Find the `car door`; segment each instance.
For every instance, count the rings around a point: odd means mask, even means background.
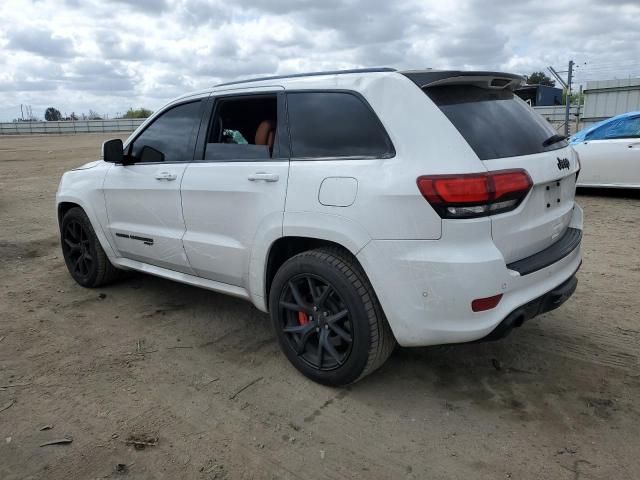
[[[585,141],[575,146],[579,154],[583,169],[580,180],[580,184],[610,185],[615,186],[640,185],[640,115],[621,119],[601,127],[588,134]]]
[[[115,164],[107,173],[103,187],[108,217],[108,229],[112,243],[120,256],[134,260],[185,273],[193,273],[181,243],[185,228],[181,205],[180,184],[187,166],[192,159],[204,101],[199,99],[173,105],[162,112],[138,135],[125,148],[125,164]]]
[[[216,95],[210,99],[210,119],[201,127],[194,161],[186,169],[181,187],[183,212],[186,228],[183,243],[189,261],[198,276],[248,289],[249,266],[254,245],[265,245],[282,235],[282,223],[289,169],[289,153],[283,91],[280,87],[261,89],[260,93],[229,93]]]

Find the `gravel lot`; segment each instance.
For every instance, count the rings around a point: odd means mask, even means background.
[[[591,193],[578,198],[585,211],[584,262],[575,296],[561,308],[532,321],[498,343],[397,350],[382,370],[350,388],[338,390],[316,385],[299,375],[280,353],[267,316],[243,301],[140,274],[101,290],[82,289],[69,278],[59,249],[54,197],[61,172],[95,158],[104,135],[0,138],[0,479],[180,478],[245,478],[542,479],[640,478],[640,195]],[[157,443],[138,450],[127,443],[132,437]],[[74,439],[70,444],[39,446],[67,435]]]

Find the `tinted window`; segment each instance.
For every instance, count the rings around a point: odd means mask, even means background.
[[[233,161],[238,160],[263,160],[278,157],[277,124],[277,97],[274,95],[260,96],[224,98],[217,101],[209,132],[204,156],[205,160]]]
[[[615,121],[598,128],[587,135],[585,139],[590,140],[607,139],[640,137],[640,117],[633,117],[629,118],[626,118]]]
[[[451,85],[424,89],[427,94],[447,117],[462,135],[481,160],[527,155],[562,148],[569,144],[565,141],[556,142],[546,147],[542,146],[546,139],[558,133],[544,119],[537,114],[522,100],[509,90],[493,90],[467,85]]]
[[[375,157],[389,157],[394,155],[393,147],[381,124],[371,109],[357,95],[341,92],[306,92],[304,93],[290,93],[287,97],[290,127],[292,157],[304,158],[313,157],[339,157],[352,156]]]
[[[134,162],[172,162],[191,161],[193,157],[194,141],[194,134],[200,122],[200,100],[174,107],[163,113],[135,139],[131,148],[130,154]]]

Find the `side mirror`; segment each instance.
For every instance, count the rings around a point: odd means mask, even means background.
[[[103,160],[107,162],[114,163],[123,163],[124,154],[123,153],[123,143],[121,139],[113,139],[104,142],[102,146],[102,150]]]

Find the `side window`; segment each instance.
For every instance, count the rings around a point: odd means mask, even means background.
[[[205,149],[204,160],[228,161],[249,160],[266,160],[278,157],[277,127],[278,123],[277,112],[277,95],[256,95],[243,97],[223,98],[217,100],[210,126]]]
[[[627,138],[640,137],[640,117],[630,117],[611,122],[598,128],[591,132],[586,136],[585,140],[597,140],[621,138]]]
[[[618,122],[613,122],[601,126],[590,132],[585,136],[585,140],[601,140],[605,138],[607,133],[611,128],[616,126]]]
[[[605,138],[629,138],[636,137],[640,136],[640,117],[632,117],[623,119],[613,125],[606,131]]]
[[[179,105],[168,110],[163,113],[135,139],[130,147],[129,154],[133,162],[139,163],[160,162],[174,162],[191,161],[193,156],[194,140],[193,134],[199,125],[201,114],[201,100]]]
[[[292,92],[287,95],[291,141],[292,157],[301,158],[342,157],[373,157],[390,158],[395,153],[390,140],[377,117],[368,105],[356,95],[348,92]]]

